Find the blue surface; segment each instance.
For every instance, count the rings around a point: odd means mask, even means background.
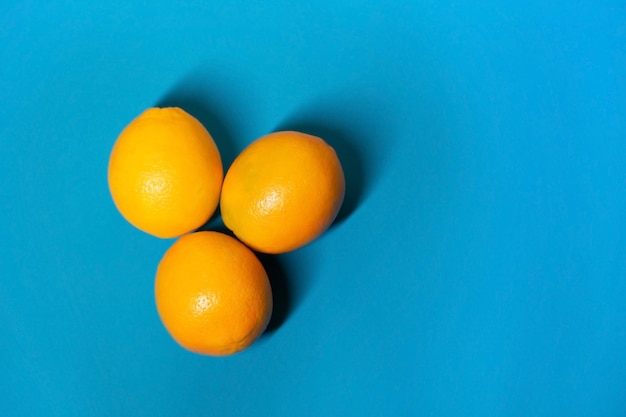
[[[626,7],[624,1],[570,2],[333,1],[324,0],[309,4],[290,1],[189,2],[4,2],[0,8],[0,231],[0,416],[475,416],[624,416],[626,409]],[[266,260],[276,292],[277,312],[270,331],[249,350],[228,358],[199,357],[176,346],[160,324],[152,295],[156,264],[172,241],[155,239],[131,227],[118,215],[107,191],[106,170],[110,148],[122,128],[145,108],[156,105],[181,105],[204,122],[215,137],[227,164],[252,140],[278,128],[297,128],[324,135],[338,150],[346,168],[349,194],[339,220],[319,241],[293,253]]]

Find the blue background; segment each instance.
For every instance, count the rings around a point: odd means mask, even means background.
[[[2,2],[0,12],[0,416],[409,416],[507,415],[512,416],[626,416],[626,4],[622,1],[505,2],[487,1],[244,1],[234,2],[202,1]],[[180,105],[200,119],[214,135],[227,166],[250,141],[275,129],[295,128],[322,135],[338,150],[346,171],[349,193],[338,221],[321,239],[299,251],[263,260],[272,276],[277,310],[269,330],[251,349],[227,358],[202,357],[178,348],[160,324],[153,300],[153,280],[158,260],[173,241],[156,239],[133,228],[118,214],[108,193],[106,174],[109,152],[121,129],[141,111],[155,105]]]

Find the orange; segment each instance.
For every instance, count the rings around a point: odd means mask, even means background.
[[[219,356],[233,354],[250,346],[266,328],[272,312],[272,296],[270,284],[264,268],[253,252],[240,242],[230,236],[217,232],[205,231],[185,235],[180,238],[167,250],[158,267],[155,285],[155,296],[158,313],[165,327],[175,341],[188,350],[202,354]]]
[[[319,137],[293,131],[270,133],[250,144],[233,162],[224,179],[220,203],[221,214],[225,225],[242,241],[254,250],[274,254],[292,251],[309,243],[321,235],[334,220],[344,199],[345,181],[343,170],[334,149]]]
[[[139,229],[161,238],[176,237],[202,226],[214,212],[217,206],[223,177],[223,167],[218,149],[210,134],[199,121],[180,108],[150,108],[133,120],[121,133],[114,145],[110,157],[108,169],[108,184],[115,205],[126,220]]]

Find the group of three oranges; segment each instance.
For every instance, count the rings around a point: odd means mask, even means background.
[[[272,313],[272,292],[267,274],[254,252],[276,254],[291,251],[310,243],[322,234],[334,220],[343,201],[345,189],[344,173],[335,151],[323,139],[304,133],[289,131],[271,133],[253,142],[236,158],[225,175],[218,147],[202,123],[180,108],[149,108],[137,117],[122,131],[112,149],[108,169],[109,188],[116,207],[127,221],[139,229],[161,238],[180,237],[166,252],[156,269],[155,296],[158,314],[167,330],[176,342],[193,352],[211,355],[226,355],[238,352],[250,346],[266,328]],[[219,205],[223,223],[237,238],[214,231],[194,232],[206,223]]]

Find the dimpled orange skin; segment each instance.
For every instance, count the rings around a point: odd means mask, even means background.
[[[217,206],[223,178],[223,167],[218,149],[210,134],[199,121],[180,108],[150,108],[133,120],[122,132],[113,147],[108,165],[108,181],[111,194],[116,206],[125,219],[140,230],[161,238],[176,237],[202,226],[214,212]]]
[[[158,313],[165,327],[177,343],[195,353],[217,356],[233,354],[250,346],[266,328],[272,312],[272,294],[267,275],[261,263],[251,250],[234,238],[218,232],[207,231],[184,235],[166,252],[158,267],[155,283],[155,296]]]
[[[299,132],[285,131],[272,133],[253,142],[236,158],[226,175],[223,184],[220,205],[223,222],[238,238],[256,251],[274,254],[292,251],[309,243],[321,235],[334,220],[343,202],[345,191],[345,178],[340,162],[333,148],[320,138]]]

